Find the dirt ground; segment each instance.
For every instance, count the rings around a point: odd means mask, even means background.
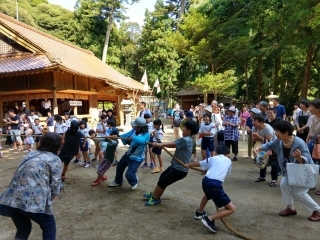
[[[138,188],[133,192],[126,181],[121,187],[111,188],[107,186],[114,178],[116,167],[112,167],[107,171],[108,180],[95,188],[90,185],[96,176],[96,169],[93,167],[86,169],[77,165],[71,164],[67,175],[65,193],[60,200],[56,200],[53,207],[57,225],[57,240],[131,239],[184,239],[188,240],[209,238],[228,239],[239,239],[227,230],[219,219],[216,223],[219,232],[213,235],[200,221],[193,218],[194,213],[197,208],[203,195],[201,184],[203,176],[198,172],[191,170],[185,179],[168,187],[163,196],[163,202],[159,205],[148,207],[144,206],[144,201],[142,195],[145,191],[153,191],[160,174],[151,174],[149,169],[139,169],[137,174],[139,178]],[[266,182],[258,183],[252,182],[258,175],[259,171],[251,159],[245,159],[247,152],[247,142],[240,141],[239,161],[233,163],[232,174],[226,178],[224,185],[225,190],[236,207],[236,212],[224,220],[235,229],[246,235],[256,239],[289,239],[298,240],[302,239],[311,240],[320,238],[320,222],[308,222],[309,213],[296,201],[297,215],[285,218],[278,216],[278,212],[285,208],[281,203],[281,194],[279,186],[273,188],[269,187],[270,175],[268,174]],[[4,146],[4,158],[0,158],[0,193],[4,190],[9,183],[16,168],[25,154],[11,152]],[[0,240],[14,239],[15,228],[10,218],[0,217]],[[41,230],[37,224],[33,224],[33,229],[29,239],[34,240],[41,239]],[[174,138],[172,131],[169,127],[169,121],[166,120],[164,141],[170,141]],[[163,152],[164,167],[169,166],[171,160],[167,153]],[[216,212],[213,202],[209,202],[205,210],[210,213]],[[315,189],[308,192],[316,202],[320,204],[320,196],[315,195]],[[121,146],[119,153],[120,158],[127,147]],[[198,158],[200,160],[200,151],[198,146]]]

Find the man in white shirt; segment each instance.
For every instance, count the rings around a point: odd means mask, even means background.
[[[51,112],[51,101],[50,100],[46,98],[42,103],[42,107],[44,108],[45,116],[47,116],[47,114],[50,110]]]

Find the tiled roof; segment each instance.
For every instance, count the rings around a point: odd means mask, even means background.
[[[126,89],[144,90],[143,84],[125,76],[101,61],[101,60],[94,56],[92,52],[86,50],[61,40],[21,22],[14,19],[0,12],[0,27],[3,26],[8,31],[16,35],[31,46],[34,52],[45,54],[52,64],[57,63],[61,69],[76,74],[84,75],[93,78],[103,80],[110,83],[110,85],[117,86],[121,86]]]
[[[0,56],[0,74],[3,73],[10,73],[18,71],[27,71],[40,69],[49,67],[53,65],[49,59],[44,55],[26,54],[22,54],[24,55],[11,55],[4,57]]]
[[[175,94],[177,96],[182,96],[197,95],[202,95],[203,93],[199,91],[194,89],[191,87],[192,88],[185,89],[180,91]]]

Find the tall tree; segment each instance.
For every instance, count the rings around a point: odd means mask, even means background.
[[[124,4],[132,4],[136,2],[138,2],[141,0],[104,0],[105,4],[104,7],[105,11],[109,11],[108,26],[106,32],[105,40],[103,49],[102,58],[102,62],[106,62],[107,54],[108,51],[110,34],[114,19],[118,20],[124,18],[123,11],[124,13],[126,8],[125,8]]]

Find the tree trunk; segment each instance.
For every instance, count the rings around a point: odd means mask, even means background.
[[[260,54],[258,58],[258,89],[257,100],[259,101],[261,100],[261,96],[262,82],[262,55]]]
[[[109,42],[110,34],[113,22],[114,16],[115,6],[112,6],[109,18],[108,25],[106,33],[106,35],[103,51],[102,58],[102,62],[105,63],[106,63],[107,54]]]
[[[181,0],[180,9],[179,19],[182,20],[185,12],[185,7],[186,3],[185,5],[185,0]]]
[[[305,66],[304,67],[304,76],[301,87],[301,98],[307,98],[308,88],[309,88],[309,84],[311,77],[311,72],[313,57],[315,50],[315,44],[313,43],[311,43],[308,48],[307,50]]]
[[[246,99],[248,102],[249,98],[249,91],[248,86],[249,88],[248,83],[248,63],[246,59],[244,67],[245,75],[246,90]]]
[[[281,83],[280,79],[282,64],[282,59],[280,54],[276,54],[278,55],[275,58],[275,72],[274,77],[273,92],[276,94],[281,95],[281,91],[285,90],[281,88]]]

